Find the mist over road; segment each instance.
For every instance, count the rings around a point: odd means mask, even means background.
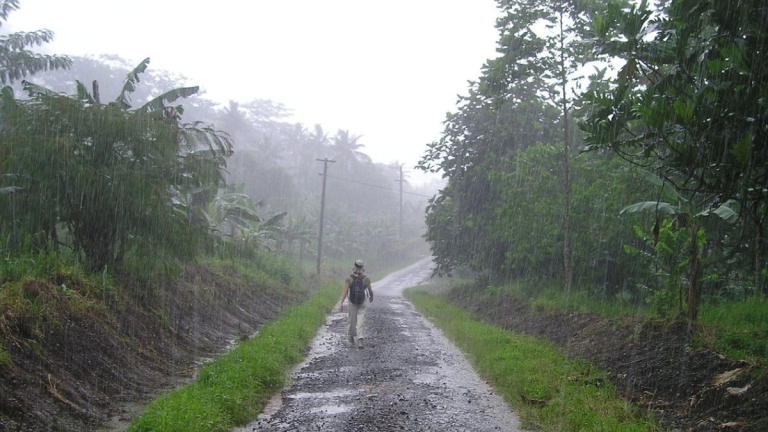
[[[332,312],[312,343],[308,358],[292,373],[292,384],[270,402],[260,419],[235,431],[442,431],[519,431],[519,421],[498,395],[477,376],[461,353],[401,295],[405,288],[428,283],[432,265],[431,259],[426,259],[405,269],[392,274],[373,284],[375,296],[367,311],[365,323],[366,347],[361,349],[351,347],[346,337],[347,324],[346,307],[344,313]],[[342,290],[342,281],[339,281],[339,296]]]

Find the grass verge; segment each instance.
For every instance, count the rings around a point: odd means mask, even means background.
[[[527,281],[521,281],[502,286],[479,287],[476,280],[461,280],[452,283],[450,288],[452,295],[471,299],[471,303],[481,303],[487,299],[499,299],[505,296],[530,304],[533,309],[545,312],[570,311],[581,313],[594,313],[609,319],[617,319],[628,316],[638,317],[649,320],[675,321],[682,312],[677,312],[678,315],[664,315],[647,305],[630,302],[618,295],[610,299],[590,292],[584,289],[574,289],[570,294],[566,294],[560,285],[542,285]],[[699,312],[695,342],[703,347],[714,351],[733,359],[743,359],[755,363],[764,363],[768,357],[768,298],[760,294],[741,300],[722,300],[716,303],[703,303]]]
[[[702,305],[699,316],[699,321],[702,326],[702,338],[705,345],[729,357],[749,360],[753,362],[764,362],[768,357],[768,299],[763,296],[754,296],[742,301],[723,302],[717,305]]]
[[[441,297],[429,294],[423,289],[408,289],[405,294],[424,315],[437,326],[465,353],[479,374],[489,381],[500,395],[520,414],[525,426],[543,430],[572,431],[650,431],[659,429],[652,419],[644,416],[640,410],[628,401],[616,396],[615,390],[604,376],[585,362],[570,360],[549,342],[524,336],[473,320],[468,312],[450,305]]]
[[[326,314],[339,298],[338,284],[324,284],[306,303],[287,309],[277,321],[265,325],[254,339],[246,342],[202,368],[196,381],[189,385],[160,397],[150,404],[144,414],[133,422],[128,430],[132,432],[145,431],[182,431],[186,432],[203,431],[226,431],[255,419],[262,410],[272,394],[284,385],[289,368],[303,358],[303,351],[325,319]]]
[[[495,296],[506,294],[518,299],[528,302],[535,308],[546,311],[570,311],[582,313],[595,313],[610,319],[633,315],[641,315],[650,318],[656,314],[642,302],[635,302],[619,294],[611,299],[600,293],[596,293],[587,289],[573,289],[568,295],[562,288],[562,284],[554,282],[545,283],[529,281],[520,281],[502,286],[490,286],[479,291],[475,281],[467,281],[459,287],[465,291],[483,293],[484,295]]]

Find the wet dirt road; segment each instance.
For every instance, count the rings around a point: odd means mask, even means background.
[[[519,421],[502,400],[477,376],[461,353],[401,296],[403,289],[428,282],[431,270],[431,261],[427,259],[374,283],[374,303],[369,303],[365,321],[366,345],[364,349],[351,347],[346,336],[347,326],[346,305],[344,313],[332,312],[312,343],[307,359],[293,371],[291,384],[267,406],[260,419],[235,431],[297,431],[519,431]]]

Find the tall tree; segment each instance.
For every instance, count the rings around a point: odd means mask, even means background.
[[[3,84],[12,83],[37,72],[69,67],[71,63],[70,59],[64,56],[38,54],[33,52],[29,48],[36,45],[41,45],[52,41],[54,37],[54,32],[44,29],[28,32],[16,32],[0,36],[0,80]],[[10,13],[19,9],[19,0],[0,0],[0,26],[6,22]]]
[[[217,121],[221,128],[227,131],[233,139],[238,148],[243,149],[254,149],[258,144],[260,140],[263,136],[257,132],[253,124],[247,117],[247,113],[243,110],[238,102],[230,100],[227,106],[222,111]]]
[[[332,149],[334,156],[339,162],[342,167],[347,171],[351,171],[358,167],[361,162],[372,162],[371,158],[360,150],[365,146],[357,142],[362,136],[350,134],[348,130],[343,130],[339,129],[332,140]]]
[[[422,169],[443,171],[450,184],[443,192],[444,197],[449,194],[457,216],[449,220],[465,228],[455,227],[454,239],[462,238],[465,229],[470,240],[487,242],[478,246],[467,244],[468,249],[478,249],[477,262],[492,268],[499,268],[498,256],[503,256],[508,245],[498,244],[497,236],[489,235],[479,236],[475,232],[491,225],[494,219],[492,211],[503,191],[488,173],[505,173],[517,158],[516,153],[538,143],[562,142],[560,177],[563,192],[562,219],[563,228],[562,263],[565,291],[571,291],[572,271],[569,162],[573,132],[568,120],[574,104],[568,96],[574,93],[573,74],[588,58],[579,41],[584,32],[589,16],[601,7],[601,1],[568,1],[498,0],[502,15],[497,21],[499,32],[498,57],[487,62],[477,83],[473,84],[467,97],[461,98],[458,113],[449,115],[443,138],[430,146],[420,165]],[[434,205],[446,202],[438,198]]]
[[[731,199],[738,202],[743,212],[751,217],[757,230],[754,250],[755,284],[760,285],[759,269],[765,268],[763,223],[768,206],[768,104],[764,95],[768,93],[768,57],[765,52],[768,38],[764,28],[768,13],[763,1],[755,0],[738,0],[726,2],[711,0],[676,0],[665,3],[657,18],[644,0],[638,7],[616,9],[594,20],[595,47],[601,54],[622,59],[624,64],[610,90],[595,90],[588,95],[594,110],[581,126],[587,133],[587,141],[593,149],[610,148],[627,159],[653,170],[683,194],[706,197],[704,203],[714,209]],[[696,319],[696,305],[689,309],[689,319]],[[694,301],[700,296],[694,292],[690,296]]]

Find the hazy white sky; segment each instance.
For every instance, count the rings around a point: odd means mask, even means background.
[[[151,67],[181,73],[205,90],[207,97],[222,102],[233,100],[244,102],[256,98],[271,99],[293,109],[294,119],[310,126],[320,122],[330,133],[341,127],[361,136],[365,152],[378,162],[403,162],[411,168],[424,152],[427,143],[439,138],[446,111],[454,110],[457,94],[466,94],[467,81],[478,78],[483,61],[495,55],[497,9],[493,0],[288,0],[21,0],[21,10],[10,14],[8,22],[13,30],[51,29],[57,37],[44,51],[70,55],[116,54],[136,62],[151,56]],[[414,171],[411,178],[417,182],[424,179]]]

